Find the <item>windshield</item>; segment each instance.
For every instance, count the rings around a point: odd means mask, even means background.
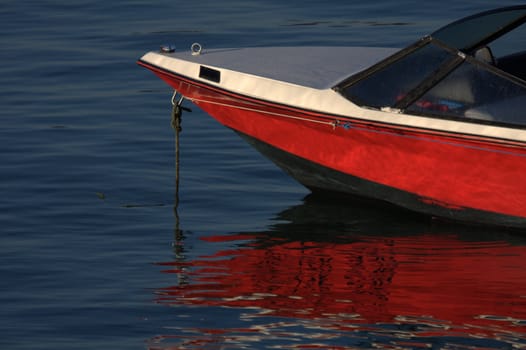
[[[439,40],[452,47],[465,51],[469,51],[484,45],[492,41],[523,23],[526,22],[526,6],[522,5],[498,9],[471,16],[452,23],[434,32],[431,36]]]
[[[526,102],[526,77],[504,71],[494,61],[489,62],[476,56],[461,54],[430,38],[416,46],[401,52],[405,55],[388,59],[360,75],[351,78],[336,86],[337,91],[354,103],[363,107],[384,110],[398,110],[408,114],[486,123],[505,124],[524,127],[526,123],[526,115],[523,108]],[[500,60],[505,62],[507,68],[523,69],[526,54],[517,53]]]
[[[492,124],[502,124],[517,127],[526,127],[526,113],[524,109],[526,102],[526,45],[523,38],[526,33],[526,4],[489,11],[463,19],[448,25],[369,68],[348,78],[333,88],[355,104],[364,108],[368,108],[441,118]]]
[[[349,99],[362,106],[378,108],[394,106],[423,81],[436,71],[441,65],[453,56],[450,52],[444,50],[432,44],[428,44],[415,50],[414,51],[364,79],[358,81],[348,86],[343,86],[340,92]]]
[[[469,58],[440,82],[415,101],[406,109],[406,113],[421,115],[431,115],[464,119],[484,120],[490,122],[520,125],[526,125],[526,115],[523,108],[526,98],[526,87],[519,82],[502,76],[496,71],[474,59]]]

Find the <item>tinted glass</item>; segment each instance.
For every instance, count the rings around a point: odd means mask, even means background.
[[[526,81],[526,25],[522,25],[493,42],[491,43],[490,47],[496,59],[495,63],[498,68],[501,69]]]
[[[358,105],[377,108],[388,107],[392,107],[402,98],[419,84],[427,77],[441,66],[452,54],[435,46],[432,44],[428,44],[393,63],[383,69],[348,87],[343,90],[342,94]]]
[[[460,66],[445,79],[424,95],[405,111],[409,113],[424,114],[434,114],[479,120],[483,120],[520,125],[526,125],[526,90],[523,86],[485,69],[481,66],[465,62]]]
[[[523,25],[509,32],[493,42],[492,42],[490,46],[495,57],[498,58],[508,55],[513,54],[517,52],[526,50],[526,24]]]
[[[451,46],[462,50],[471,48],[488,39],[494,34],[510,24],[522,20],[526,20],[526,7],[522,6],[502,10],[489,12],[479,15],[472,16],[462,20],[455,22],[440,29],[431,36],[438,39]]]

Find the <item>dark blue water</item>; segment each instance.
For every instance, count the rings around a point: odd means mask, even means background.
[[[196,108],[182,117],[179,202],[175,198],[174,132],[170,127],[170,88],[134,62],[144,53],[168,42],[184,48],[197,41],[206,47],[289,45],[355,45],[402,46],[452,20],[482,10],[502,5],[500,1],[331,1],[149,1],[22,1],[6,0],[0,6],[0,78],[0,167],[0,349],[94,349],[389,348],[501,349],[526,348],[526,237],[498,229],[455,226],[361,202],[345,202],[312,196],[233,134]]]

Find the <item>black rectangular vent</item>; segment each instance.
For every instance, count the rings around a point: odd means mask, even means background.
[[[200,68],[199,77],[213,82],[219,83],[220,81],[220,71],[203,66],[200,66]]]

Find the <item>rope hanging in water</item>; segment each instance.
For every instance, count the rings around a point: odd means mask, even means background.
[[[182,130],[181,124],[182,120],[181,116],[182,114],[181,105],[183,101],[184,97],[182,95],[178,102],[174,102],[178,93],[175,90],[171,100],[172,104],[171,122],[171,126],[175,133],[175,197],[174,210],[177,210],[179,199],[179,170],[180,164],[179,139],[179,135]]]
[[[174,211],[177,207],[179,202],[179,179],[180,157],[179,145],[180,133],[182,130],[182,110],[186,111],[191,112],[191,109],[183,107],[182,104],[184,100],[184,96],[181,96],[177,101],[177,91],[174,90],[171,100],[172,104],[171,125],[174,130],[175,134],[175,204]]]
[[[179,179],[180,157],[179,144],[180,146],[180,133],[182,130],[182,118],[181,118],[183,109],[191,112],[191,110],[181,107],[185,97],[181,95],[181,96],[176,103],[177,91],[175,89],[171,100],[172,104],[171,123],[171,127],[173,128],[175,135],[175,182],[174,205],[173,210],[175,218],[174,237],[174,243],[173,241],[174,250],[177,256],[181,256],[181,243],[184,238],[182,230],[180,228],[180,219],[178,214],[179,196]]]

